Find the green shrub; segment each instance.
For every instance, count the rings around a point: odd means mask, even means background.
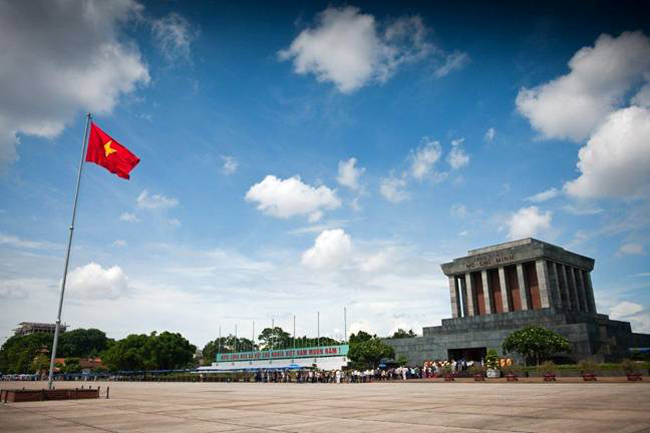
[[[443,365],[441,369],[442,374],[446,376],[452,373],[452,369],[450,365]]]
[[[620,367],[628,374],[634,373],[638,373],[639,371],[639,367],[637,362],[630,359],[625,359],[620,363]]]
[[[557,370],[557,368],[556,364],[552,361],[546,361],[539,366],[539,372],[543,374],[555,374]]]
[[[474,363],[469,369],[469,372],[473,375],[483,374],[485,370],[485,369],[482,365],[478,363]]]
[[[577,365],[582,374],[588,373],[595,374],[595,373],[599,368],[599,364],[597,363],[592,359],[584,359],[579,361]]]
[[[498,364],[499,359],[497,351],[494,349],[489,349],[486,356],[485,361],[485,367],[488,369],[498,369],[499,365]]]

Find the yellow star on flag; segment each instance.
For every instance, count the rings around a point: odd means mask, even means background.
[[[117,152],[117,150],[112,148],[111,147],[112,140],[111,140],[104,144],[105,156],[107,157],[111,154]]]

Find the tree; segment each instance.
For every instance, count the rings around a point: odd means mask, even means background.
[[[295,345],[297,348],[301,347],[332,346],[339,345],[343,343],[339,341],[328,337],[312,338],[305,336],[295,338]]]
[[[82,371],[80,364],[80,358],[76,357],[70,357],[65,359],[65,363],[62,368],[63,373],[78,373]]]
[[[370,335],[370,334],[363,331],[359,331],[356,335],[353,333],[351,334],[349,339],[349,343],[351,346],[357,343],[359,343],[370,340],[371,339],[376,337],[376,335]]]
[[[287,348],[291,346],[292,341],[291,336],[288,332],[285,332],[281,327],[277,327],[271,328],[265,328],[258,337],[261,344],[260,345],[263,350]]]
[[[34,359],[31,366],[31,371],[36,373],[48,371],[49,368],[50,360],[45,353],[39,353]]]
[[[108,348],[109,340],[104,332],[97,329],[84,329],[80,328],[74,330],[65,332],[60,335],[59,343],[59,347],[57,351],[57,356],[64,357],[79,357],[83,358],[99,356],[99,354]]]
[[[215,361],[217,353],[224,353],[243,352],[259,350],[259,346],[253,343],[250,339],[244,338],[235,338],[234,335],[228,335],[230,336],[218,338],[207,343],[202,350],[204,364],[208,365]]]
[[[375,336],[364,341],[356,341],[350,345],[348,356],[357,366],[362,367],[377,368],[381,360],[385,358],[394,358],[394,349]]]
[[[521,329],[510,334],[503,342],[502,347],[505,353],[516,352],[523,356],[527,363],[534,362],[539,365],[541,361],[546,359],[553,354],[563,352],[569,352],[571,349],[571,344],[566,338],[548,329],[537,326],[530,326]]]
[[[159,335],[155,332],[149,335],[142,334],[138,335],[132,334],[112,345],[104,354],[104,360],[106,365],[115,370],[141,370],[185,368],[191,364],[195,353],[196,347],[178,333],[165,332]]]
[[[13,336],[7,339],[0,350],[0,371],[4,373],[14,374],[33,373],[34,371],[32,363],[39,353],[47,353],[51,348],[53,340],[53,335],[44,333],[36,333],[24,336]]]
[[[171,369],[186,368],[192,363],[197,347],[193,345],[179,333],[171,333],[166,331],[156,336],[155,333],[149,338],[150,351],[152,359],[152,363],[155,369]]]
[[[417,335],[412,329],[408,331],[408,332],[401,328],[400,328],[392,335],[391,339],[404,338],[413,338],[417,336]]]
[[[148,348],[148,336],[144,334],[131,334],[125,338],[116,342],[112,347],[105,352],[103,360],[104,364],[108,366],[111,370],[141,370],[154,368],[149,361],[151,357]]]

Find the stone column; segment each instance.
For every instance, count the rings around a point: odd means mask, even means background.
[[[574,268],[574,272],[576,281],[576,285],[579,299],[580,311],[588,312],[587,298],[582,277],[582,272],[579,268]]]
[[[472,316],[476,315],[475,313],[474,298],[475,300],[474,294],[474,290],[471,277],[471,273],[467,273],[463,276],[465,277],[465,282],[467,290],[466,292],[467,294],[466,300],[467,310],[467,316]]]
[[[567,280],[570,290],[572,298],[572,306],[575,311],[579,311],[581,310],[578,292],[577,289],[577,285],[574,272],[573,273],[573,268],[569,266],[564,266],[567,274]]]
[[[450,301],[451,302],[452,318],[457,318],[461,316],[459,306],[459,297],[458,288],[456,282],[456,276],[450,276],[449,279]]]
[[[556,270],[556,274],[558,281],[558,289],[562,303],[562,307],[566,310],[570,309],[570,296],[568,290],[566,279],[566,275],[562,264],[556,263],[555,266]]]
[[[457,276],[457,281],[459,285],[461,296],[461,316],[463,317],[467,317],[468,315],[467,298],[467,292],[464,275],[459,275],[461,276]]]
[[[505,271],[505,267],[499,267],[498,270],[499,275],[499,279],[501,290],[503,308],[503,312],[510,312],[513,307],[509,305],[508,290],[506,282]]]
[[[551,306],[551,291],[549,283],[548,267],[546,260],[541,259],[536,261],[536,270],[538,281],[541,305],[541,308],[547,308]]]
[[[522,310],[529,310],[529,303],[528,296],[523,270],[523,264],[516,264],[518,283],[521,301]]]
[[[485,308],[486,314],[491,314],[494,312],[493,309],[488,278],[487,270],[483,270],[481,273],[482,282],[485,304]]]
[[[596,314],[597,313],[594,294],[591,277],[589,271],[583,271],[583,280],[585,284],[585,289],[587,296],[587,303],[589,312]]]
[[[551,306],[562,309],[562,298],[561,298],[559,282],[556,263],[548,261],[550,262],[547,262],[548,270],[549,284],[550,292],[552,295],[552,302]]]

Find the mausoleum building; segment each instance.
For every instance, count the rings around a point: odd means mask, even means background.
[[[469,251],[467,256],[442,264],[442,270],[448,278],[452,319],[442,319],[441,326],[423,328],[423,337],[385,340],[395,349],[397,356],[404,355],[414,365],[429,360],[454,359],[481,360],[488,349],[495,348],[502,356],[501,346],[504,339],[512,332],[525,326],[536,325],[548,328],[564,336],[572,343],[573,351],[566,357],[576,360],[587,357],[602,361],[614,361],[629,355],[629,348],[650,347],[650,334],[634,334],[628,322],[610,320],[608,316],[597,313],[591,274],[594,267],[594,259],[570,252],[558,246],[530,238]]]

